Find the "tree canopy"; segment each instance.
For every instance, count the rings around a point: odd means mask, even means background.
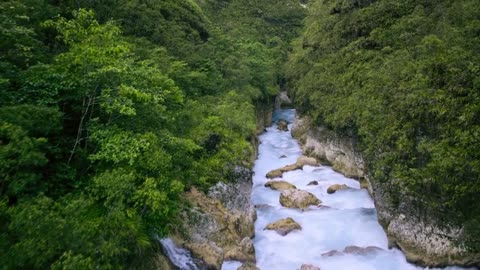
[[[349,1],[337,0],[318,0],[309,2],[308,14],[302,36],[296,40],[288,65],[288,75],[291,80],[295,101],[300,111],[313,117],[317,125],[324,125],[343,135],[355,137],[367,162],[369,174],[376,181],[396,180],[396,184],[390,192],[394,195],[400,189],[407,189],[409,195],[417,199],[423,209],[430,209],[432,213],[441,213],[436,217],[444,224],[459,224],[465,227],[465,239],[473,249],[480,249],[480,207],[475,201],[480,188],[480,156],[477,150],[480,146],[480,75],[480,2],[471,0],[452,1],[448,0],[425,1],[421,0],[402,1],[386,0]]]
[[[279,62],[285,57],[289,42],[301,25],[303,10],[294,0],[264,1],[273,4],[281,3],[286,8],[273,15],[267,3],[260,8],[275,20],[263,20],[256,23],[259,29],[278,29],[274,31],[249,32],[250,26],[236,22],[253,20],[253,6],[249,7],[246,0],[218,1],[185,1],[163,0],[133,1],[122,0],[80,1],[10,0],[0,3],[0,203],[0,265],[6,269],[114,269],[135,267],[140,260],[148,261],[158,236],[166,235],[179,222],[177,213],[188,206],[180,194],[194,186],[204,190],[219,181],[228,181],[235,166],[250,166],[253,151],[252,138],[255,134],[255,103],[270,101],[284,80]],[[218,5],[225,7],[221,13],[215,12]],[[242,13],[233,12],[242,5]],[[280,25],[294,25],[283,30]],[[235,25],[235,32],[228,25]],[[142,262],[142,268],[149,266]]]

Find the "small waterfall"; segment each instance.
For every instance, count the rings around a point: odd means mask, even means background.
[[[189,251],[180,247],[176,246],[174,242],[169,238],[158,239],[163,248],[164,253],[168,257],[172,264],[176,266],[179,270],[200,270],[196,265]]]

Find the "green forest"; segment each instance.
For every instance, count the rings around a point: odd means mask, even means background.
[[[342,135],[355,138],[359,149],[366,160],[369,175],[374,181],[390,183],[391,196],[396,196],[395,203],[399,206],[406,196],[415,198],[423,212],[438,219],[440,224],[460,224],[465,226],[462,242],[466,242],[469,248],[480,251],[480,206],[478,202],[480,187],[480,2],[476,0],[321,0],[311,2],[302,35],[294,41],[294,49],[287,66],[287,73],[297,108],[302,113],[311,116],[316,125],[323,125]]]
[[[354,138],[366,162],[369,176],[376,181],[393,183],[390,190],[399,206],[404,196],[415,197],[420,206],[444,224],[462,224],[465,228],[463,241],[473,250],[480,251],[480,69],[480,1],[476,0],[180,0],[5,0],[0,3],[0,269],[149,269],[148,261],[156,252],[158,238],[169,234],[180,222],[179,213],[189,207],[182,194],[194,187],[204,191],[219,181],[230,182],[236,166],[252,167],[257,132],[256,112],[259,107],[271,105],[280,89],[288,89],[298,112],[311,117],[316,125],[328,127],[340,135]]]
[[[229,181],[235,166],[251,166],[256,132],[255,111],[258,104],[268,104],[285,82],[281,66],[286,60],[292,38],[298,36],[305,10],[293,0],[256,0],[103,0],[99,1],[79,0],[7,0],[0,3],[0,262],[1,269],[95,269],[148,268],[148,259],[154,252],[157,237],[165,235],[179,224],[178,213],[187,206],[181,194],[194,186],[203,190],[220,181]]]

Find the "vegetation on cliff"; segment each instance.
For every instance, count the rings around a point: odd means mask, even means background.
[[[359,142],[358,146],[368,163],[369,174],[375,182],[395,179],[390,191],[398,204],[409,197],[415,198],[421,213],[436,218],[439,224],[452,224],[465,226],[463,243],[473,250],[480,251],[480,205],[476,202],[480,191],[480,56],[480,2],[473,0],[437,0],[433,1],[417,0],[402,1],[390,0],[318,0],[310,1],[303,34],[295,41],[294,50],[287,66],[296,105],[300,111],[313,117],[317,125],[324,125],[343,135],[352,136]]]
[[[6,269],[116,269],[134,266],[140,257],[146,260],[156,236],[165,234],[177,222],[178,212],[183,206],[180,193],[194,185],[203,188],[228,178],[235,166],[245,164],[253,150],[249,139],[255,135],[255,103],[271,99],[284,79],[278,63],[284,61],[290,40],[296,33],[304,11],[296,1],[284,0],[280,1],[220,0],[146,0],[59,1],[37,0],[9,0],[0,3],[0,184],[0,265]]]

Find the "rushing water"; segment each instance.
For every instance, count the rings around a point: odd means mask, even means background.
[[[389,249],[386,234],[378,223],[373,201],[366,190],[361,189],[358,182],[333,171],[330,167],[324,166],[316,167],[306,166],[301,170],[284,173],[282,179],[295,185],[299,189],[306,190],[316,195],[329,209],[312,207],[305,211],[283,208],[278,201],[280,193],[263,186],[269,180],[265,176],[267,172],[295,162],[302,152],[296,140],[292,138],[290,132],[278,131],[275,124],[260,136],[259,155],[254,168],[253,188],[251,197],[254,204],[264,206],[257,208],[258,219],[255,224],[255,236],[254,243],[256,251],[257,265],[261,270],[295,270],[305,263],[316,265],[323,270],[340,270],[344,269],[369,270],[394,270],[423,269],[407,262],[402,252],[397,249]],[[302,226],[302,231],[294,231],[284,237],[274,231],[264,230],[265,226],[270,223],[286,217],[291,217]],[[349,254],[327,257],[321,254],[334,250],[342,251],[345,247],[351,245],[362,247],[375,246],[384,249],[384,251],[362,255]],[[279,110],[274,113],[274,122],[280,119],[284,119],[290,122],[294,122],[295,110]],[[339,191],[330,195],[326,191],[331,184],[345,184],[355,189]],[[236,269],[240,264],[236,262],[226,262],[223,267],[224,270]],[[306,185],[313,180],[319,181],[315,187]],[[456,267],[448,267],[449,270],[460,269]]]
[[[173,265],[175,265],[178,269],[183,270],[199,270],[191,256],[189,251],[179,247],[175,245],[175,243],[169,238],[165,238],[159,240],[162,246],[164,253],[169,259]]]

